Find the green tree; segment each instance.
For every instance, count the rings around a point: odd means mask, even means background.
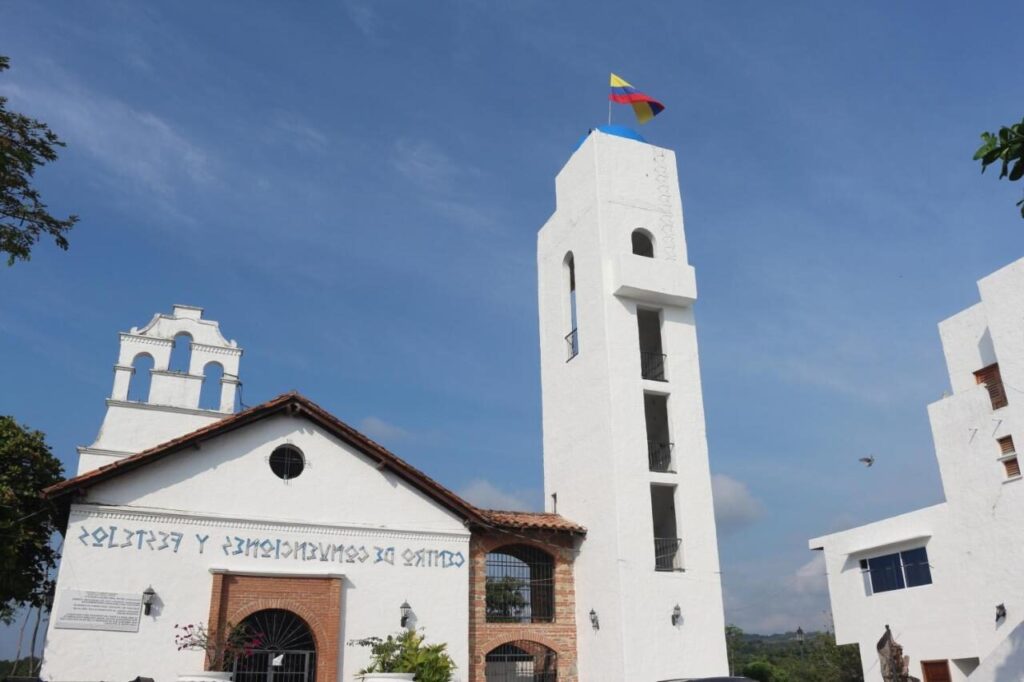
[[[789,682],[789,676],[780,668],[767,661],[754,661],[743,667],[742,674],[758,682]]]
[[[57,530],[57,511],[54,505],[40,496],[41,490],[62,480],[63,468],[44,441],[44,434],[19,425],[11,416],[0,416],[0,536],[3,540],[0,544],[0,621],[10,624],[19,608],[27,607],[48,609],[53,587],[52,570],[58,557],[51,541]]]
[[[998,133],[984,132],[981,136],[983,142],[974,155],[974,159],[981,161],[982,173],[990,165],[997,162],[1001,162],[1000,179],[1007,177],[1011,182],[1019,180],[1024,176],[1024,119],[1019,123],[1001,127]],[[1024,199],[1016,203],[1020,208],[1022,218],[1024,218]]]
[[[57,159],[57,148],[66,146],[46,124],[16,112],[7,110],[7,98],[0,96],[0,253],[7,253],[8,266],[19,260],[28,260],[33,246],[44,234],[53,237],[58,247],[65,250],[69,246],[66,234],[79,219],[72,214],[63,220],[50,214],[32,183],[36,169]],[[0,73],[9,68],[9,58],[0,55]]]
[[[486,608],[488,619],[500,621],[516,621],[527,603],[523,592],[527,581],[510,576],[504,576],[499,579],[488,579],[486,583]]]

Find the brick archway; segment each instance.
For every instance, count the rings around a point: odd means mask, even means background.
[[[470,654],[468,682],[485,682],[486,655],[500,645],[519,641],[532,642],[545,646],[557,654],[558,682],[577,682],[577,662],[573,562],[576,553],[573,539],[551,534],[508,533],[497,531],[485,533],[476,532],[471,540],[470,557]],[[524,623],[488,622],[486,612],[486,560],[489,552],[507,545],[525,545],[542,550],[554,558],[554,618],[552,622]]]
[[[317,649],[316,682],[336,682],[338,676],[340,648],[339,635],[342,581],[341,577],[304,576],[244,575],[219,572],[214,574],[210,606],[209,625],[210,631],[216,631],[228,623],[237,624],[254,613],[268,609],[280,609],[290,611],[303,619],[310,628]]]

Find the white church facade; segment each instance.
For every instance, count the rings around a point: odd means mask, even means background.
[[[928,682],[1019,682],[1024,675],[1024,581],[1020,576],[1024,550],[1020,537],[1024,508],[1024,489],[1016,446],[1024,441],[1024,258],[978,281],[981,301],[938,325],[953,393],[930,405],[928,411],[946,501],[934,506],[811,540],[809,548],[823,551],[838,644],[859,643],[866,682],[883,681],[876,646],[888,625],[905,656],[905,673]]]
[[[695,274],[687,261],[675,156],[614,127],[590,132],[557,177],[557,210],[537,236],[546,512],[481,510],[303,396],[292,392],[236,413],[242,349],[195,307],[179,306],[122,335],[106,417],[94,444],[81,448],[77,476],[44,491],[66,514],[65,543],[43,658],[42,678],[57,681],[148,678],[166,680],[204,668],[204,654],[174,648],[175,625],[202,622],[216,630],[228,623],[249,622],[266,635],[259,652],[231,666],[237,682],[287,678],[293,682],[348,682],[367,662],[367,650],[346,645],[350,640],[422,627],[430,642],[446,642],[461,682],[645,682],[725,674],[728,667],[694,318]],[[499,599],[495,584],[514,585],[515,599]]]

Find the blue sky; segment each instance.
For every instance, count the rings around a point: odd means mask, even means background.
[[[77,446],[95,438],[111,383],[118,333],[179,302],[199,305],[245,348],[241,372],[249,405],[295,388],[481,504],[538,506],[541,495],[540,409],[534,248],[536,231],[554,208],[554,177],[585,130],[605,120],[608,72],[614,71],[668,105],[643,133],[678,154],[689,250],[702,290],[697,310],[711,458],[720,505],[720,545],[728,620],[756,632],[822,628],[828,597],[806,538],[939,501],[942,496],[924,407],[948,388],[935,323],[977,300],[975,280],[1022,255],[1024,225],[1013,205],[1021,189],[980,172],[971,159],[980,131],[1021,119],[1024,74],[1013,65],[1024,6],[1014,2],[845,3],[793,2],[408,2],[339,0],[327,3],[8,2],[0,29],[0,51],[13,61],[0,86],[11,107],[47,121],[69,143],[60,160],[37,177],[53,210],[82,215],[66,254],[42,243],[31,262],[0,270],[0,351],[5,359],[0,411],[42,430],[71,471]],[[13,652],[9,632],[0,635],[0,656]],[[878,462],[867,471],[856,460],[871,452]]]

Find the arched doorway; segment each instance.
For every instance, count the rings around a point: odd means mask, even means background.
[[[253,651],[252,655],[236,659],[232,669],[234,682],[313,682],[316,678],[316,647],[312,632],[304,620],[290,611],[282,609],[268,609],[255,612],[242,621],[251,632],[261,634],[260,648]]]
[[[515,641],[500,645],[485,656],[485,678],[487,682],[557,682],[557,653],[544,645],[531,641]]]

